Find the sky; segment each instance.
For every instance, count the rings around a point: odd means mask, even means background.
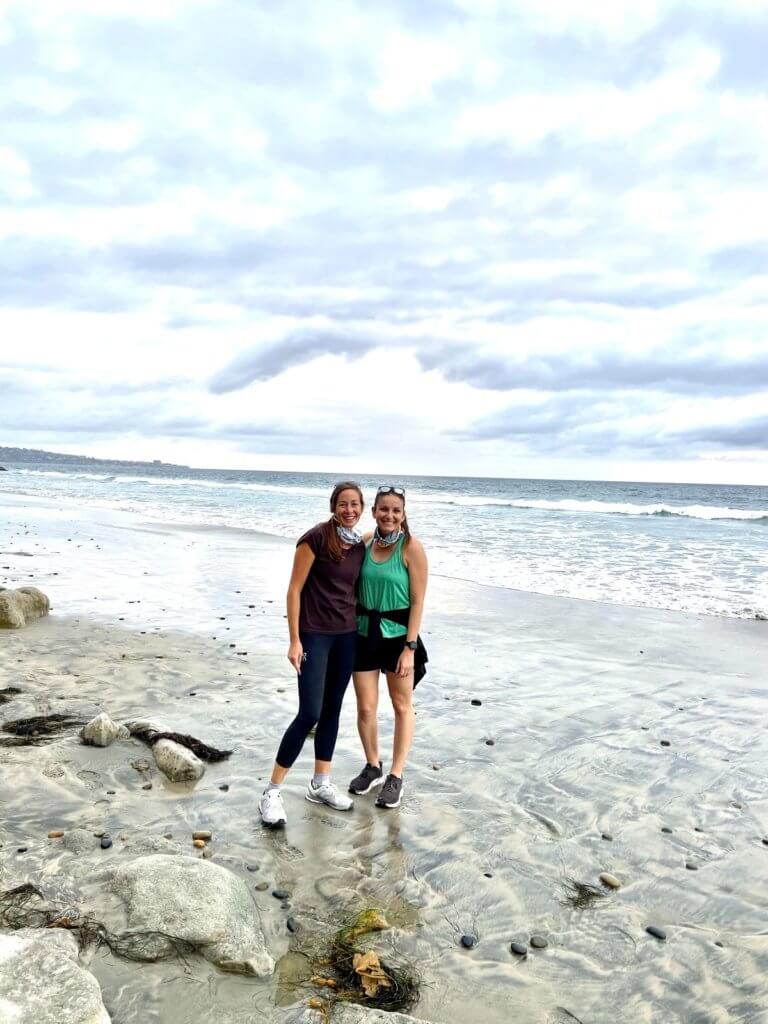
[[[156,459],[208,467],[768,484],[768,0],[602,0],[387,0],[150,0],[0,0],[0,444],[114,458]]]

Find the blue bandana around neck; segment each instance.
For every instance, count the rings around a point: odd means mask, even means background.
[[[386,535],[382,535],[377,524],[374,533],[374,542],[381,547],[387,547],[391,546],[397,542],[403,533],[402,529],[397,529]]]
[[[337,534],[342,543],[348,544],[354,546],[362,541],[362,536],[357,530],[336,524],[336,530]]]

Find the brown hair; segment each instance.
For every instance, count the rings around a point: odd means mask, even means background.
[[[324,524],[324,544],[327,555],[335,562],[340,562],[345,554],[336,530],[335,506],[339,496],[344,491],[350,489],[356,491],[360,499],[361,507],[364,508],[364,498],[360,485],[353,481],[342,481],[335,485],[330,497],[331,518]]]
[[[375,511],[380,498],[392,496],[402,501],[404,514],[401,524],[401,528],[404,535],[403,548],[407,547],[411,537],[411,533],[405,512],[405,498],[404,494],[397,494],[392,490],[381,493],[377,492],[373,506],[373,511]]]

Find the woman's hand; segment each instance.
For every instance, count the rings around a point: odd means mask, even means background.
[[[396,673],[399,677],[404,678],[413,673],[414,669],[414,652],[408,648],[404,648],[399,657],[396,669]]]
[[[297,639],[291,642],[288,651],[287,656],[289,661],[297,673],[297,674],[301,674],[301,667],[304,657],[303,647],[301,641]]]

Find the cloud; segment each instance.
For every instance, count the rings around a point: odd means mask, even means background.
[[[377,344],[374,340],[350,332],[307,328],[291,332],[280,340],[271,344],[259,345],[240,354],[229,364],[215,374],[210,383],[210,390],[215,394],[222,394],[241,389],[256,381],[269,380],[291,367],[306,363],[326,354],[331,354],[352,357],[363,355]]]
[[[767,75],[761,44],[768,27],[765,0],[657,0],[581,6],[562,0],[396,0],[389,4],[299,0],[291,10],[240,0],[103,0],[9,0],[0,19],[3,139],[0,152],[0,327],[17,354],[31,352],[62,373],[14,378],[3,392],[3,419],[31,430],[30,403],[50,434],[80,429],[130,444],[138,431],[290,452],[332,443],[345,386],[358,386],[361,365],[408,371],[414,412],[410,436],[458,470],[475,467],[481,446],[537,452],[575,444],[602,457],[623,447],[658,458],[702,445],[761,446],[759,406],[768,390],[768,150],[756,126],[768,119]],[[283,417],[289,387],[294,408],[308,414],[300,430]],[[697,407],[690,431],[680,427],[691,402]]]

